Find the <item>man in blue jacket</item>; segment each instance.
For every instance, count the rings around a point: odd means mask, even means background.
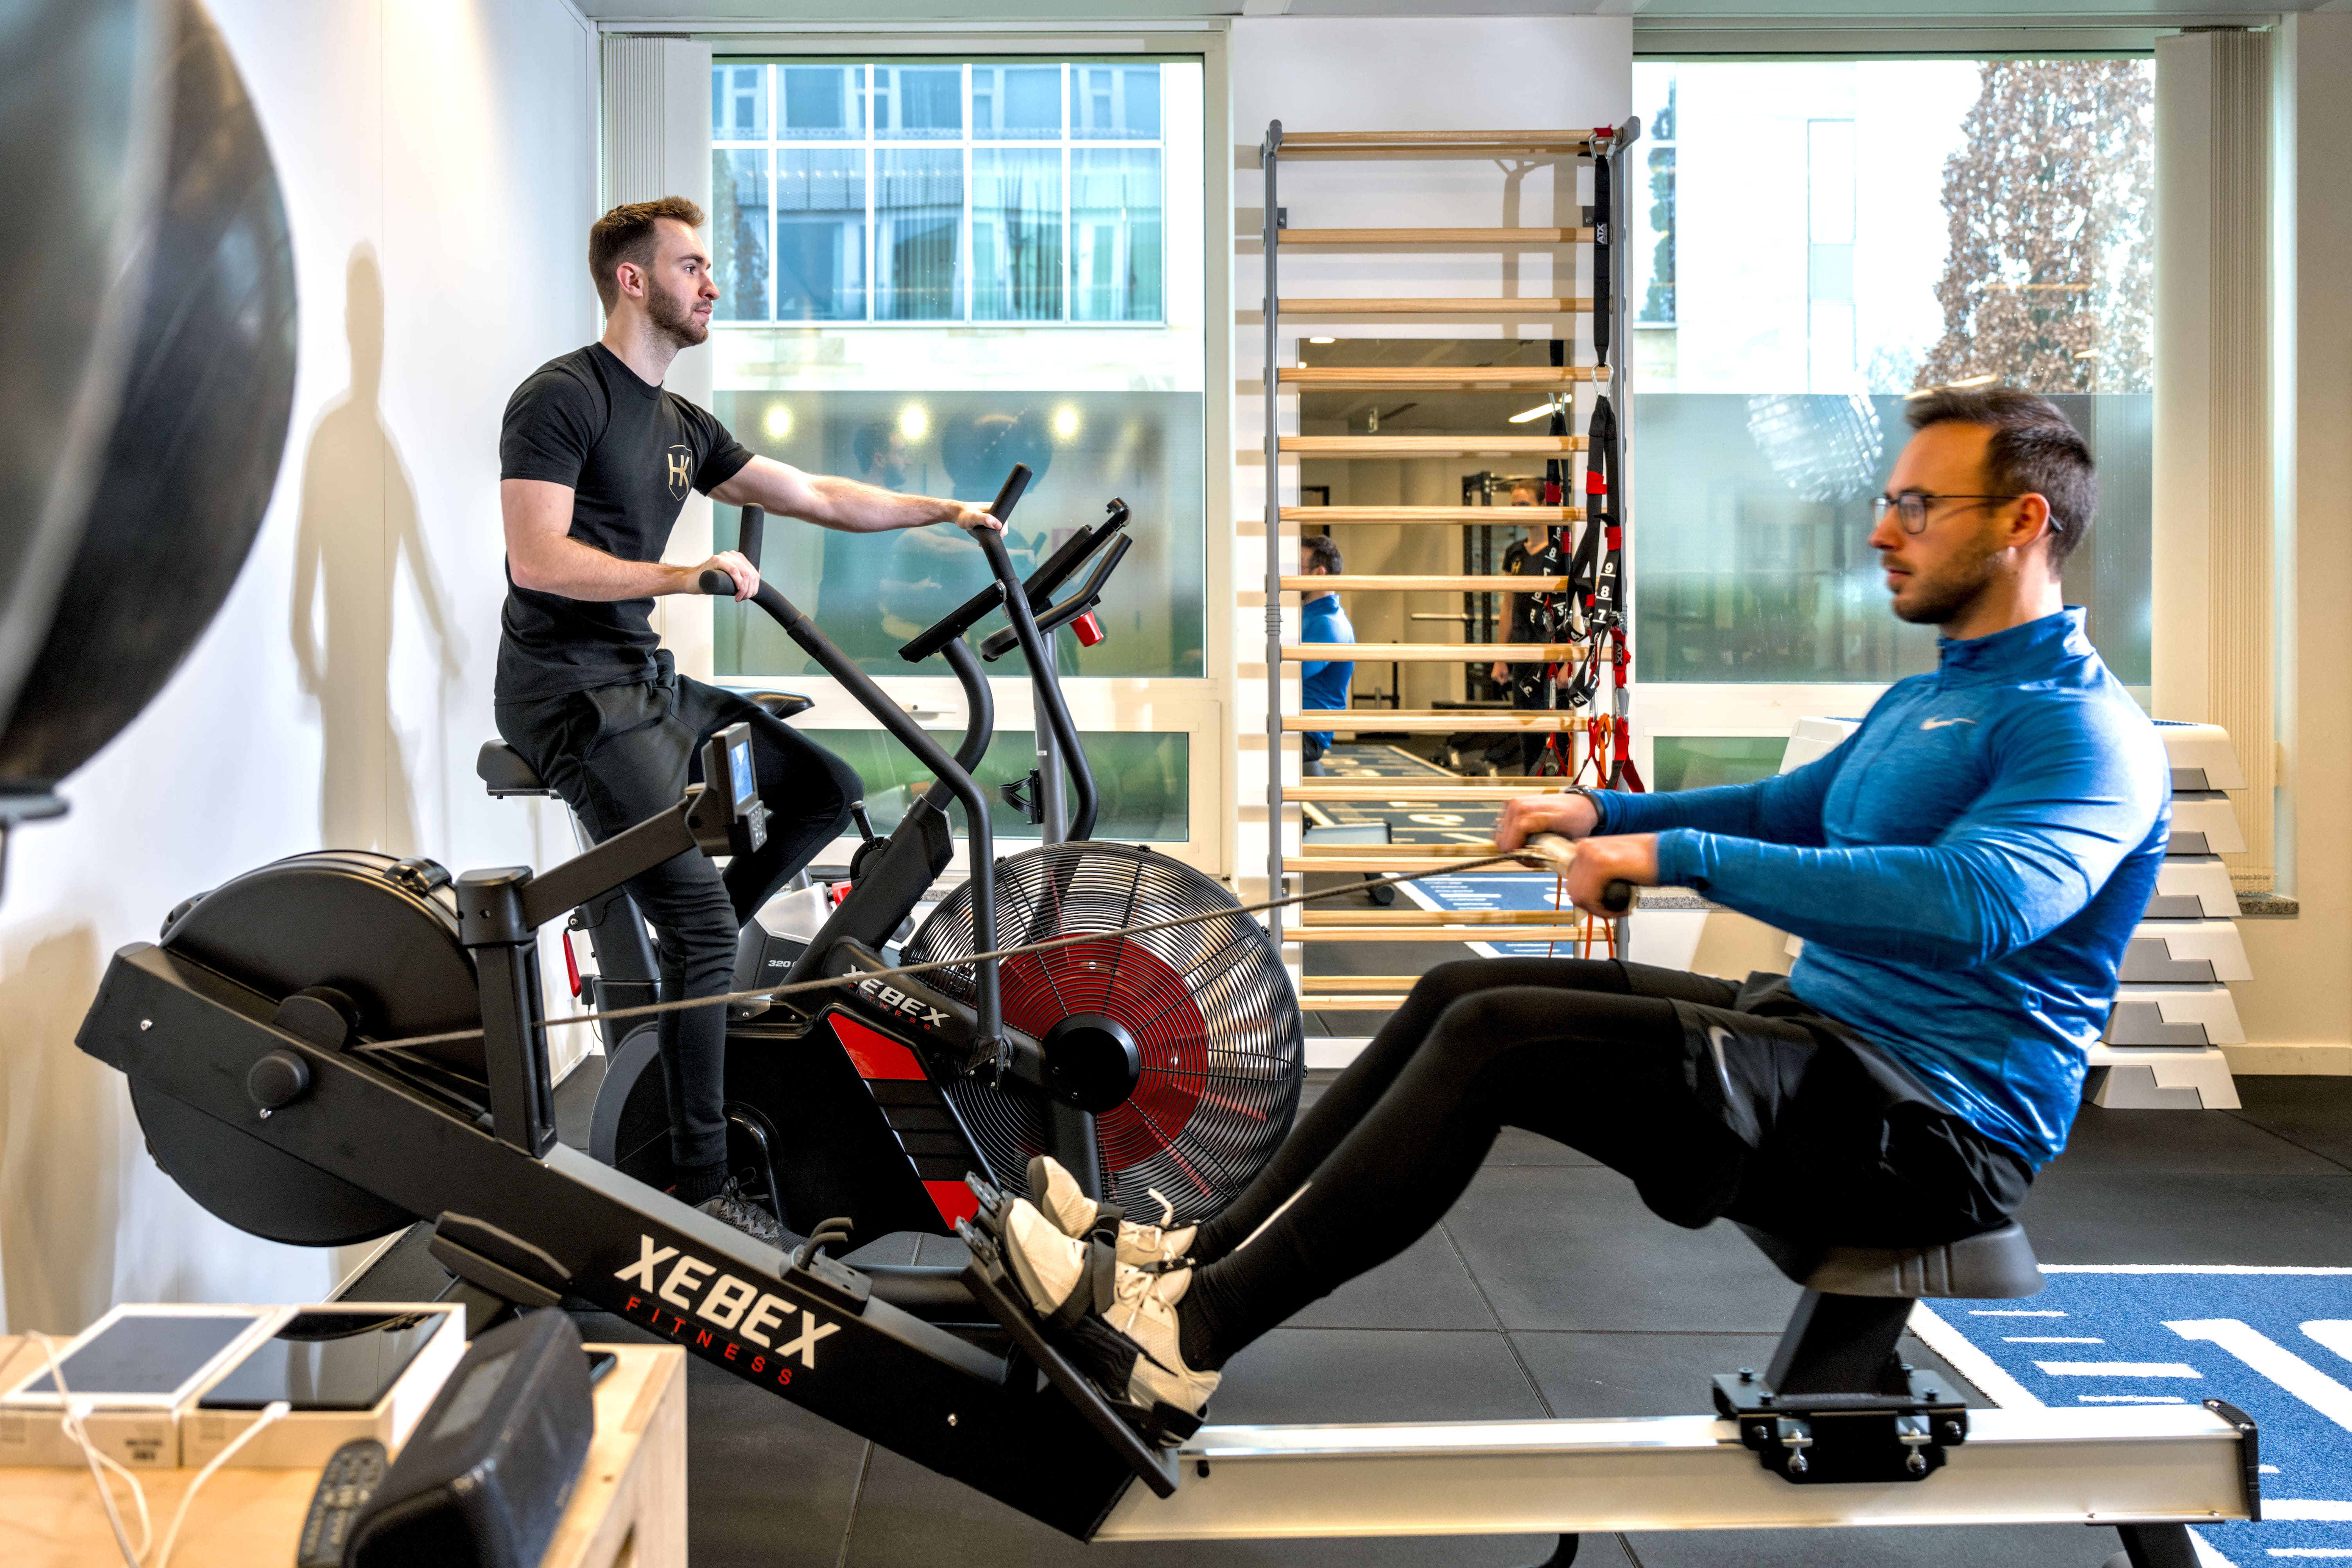
[[[1729,981],[1612,961],[1486,960],[1431,971],[1236,1203],[1198,1228],[1122,1227],[1118,1275],[1095,1374],[1117,1394],[1200,1407],[1233,1352],[1340,1283],[1401,1252],[1459,1198],[1502,1125],[1521,1126],[1581,1150],[1629,1176],[1654,1213],[1690,1227],[1727,1215],[1790,1237],[1892,1247],[1933,1244],[1999,1226],[2064,1142],[2133,926],[2147,903],[2168,836],[2168,770],[2157,732],[2084,637],[2081,611],[2062,605],[2058,574],[2096,510],[2089,450],[2054,406],[2019,391],[1944,389],[1912,402],[1913,438],[1898,459],[1871,533],[1898,617],[1941,628],[1939,669],[1893,686],[1846,744],[1803,769],[1758,784],[1664,795],[1556,793],[1511,802],[1497,836],[1507,848],[1542,830],[1582,840],[1568,886],[1579,907],[1596,911],[1609,881],[1683,886],[1806,939],[1794,973]],[[1056,1309],[1083,1283],[1085,1205],[1066,1175],[1039,1161],[1034,1198],[1010,1210],[1008,1249],[1034,1304]]]
[[[1302,711],[1349,708],[1353,661],[1313,660],[1301,663]],[[1300,636],[1302,643],[1353,644],[1357,639],[1335,591],[1303,596]],[[1341,552],[1328,534],[1302,537],[1300,543],[1300,575],[1337,575],[1344,570]],[[1322,760],[1334,740],[1334,731],[1313,731],[1302,735],[1302,776],[1322,776]]]

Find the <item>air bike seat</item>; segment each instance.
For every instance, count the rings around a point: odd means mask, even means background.
[[[501,797],[552,795],[530,763],[506,742],[495,739],[483,743],[478,754],[477,773],[491,796]],[[813,708],[814,700],[802,694],[768,690],[744,690],[738,694],[780,721],[789,720]]]
[[[1772,1470],[1796,1484],[1922,1479],[1944,1464],[1946,1449],[1965,1441],[1969,1424],[1962,1393],[1937,1374],[1920,1372],[1900,1359],[1897,1342],[1919,1298],[2005,1299],[2033,1295],[2042,1288],[2042,1276],[2022,1226],[2014,1223],[1947,1243],[1907,1248],[1876,1248],[1790,1239],[1743,1224],[1740,1228],[1803,1293],[1768,1368],[1716,1376],[1712,1398],[1720,1415],[1739,1424],[1741,1439]]]

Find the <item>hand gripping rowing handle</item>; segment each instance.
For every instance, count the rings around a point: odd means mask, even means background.
[[[1558,834],[1535,834],[1526,840],[1518,853],[1527,860],[1563,875],[1573,863],[1577,851],[1573,842]],[[1601,905],[1610,914],[1622,914],[1631,908],[1633,899],[1633,886],[1623,879],[1611,879],[1602,891]]]

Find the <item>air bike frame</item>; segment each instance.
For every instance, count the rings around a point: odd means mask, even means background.
[[[487,1115],[440,1099],[380,1066],[332,1009],[305,995],[272,997],[151,943],[115,954],[77,1043],[145,1088],[243,1133],[253,1145],[211,1179],[266,1189],[275,1175],[317,1186],[320,1173],[433,1223],[430,1249],[484,1309],[548,1307],[572,1298],[614,1313],[805,1409],[1081,1540],[1211,1539],[2049,1522],[2120,1526],[2135,1568],[2192,1568],[2185,1524],[2258,1517],[2252,1427],[2224,1406],[1979,1411],[1923,1478],[1798,1485],[1760,1463],[1734,1421],[1713,1418],[1202,1427],[1172,1450],[1147,1442],[1059,1355],[982,1247],[959,1283],[1013,1342],[1002,1355],[910,1311],[952,1270],[848,1267],[810,1244],[787,1256],[556,1142],[536,963],[538,928],[678,853],[739,848],[745,832],[720,752],[680,805],[541,875],[513,867],[458,878],[460,938],[477,958],[489,1104]],[[971,873],[985,886],[987,803],[969,773],[891,704],[869,704],[964,808],[974,837]],[[824,669],[861,695],[871,681],[771,586],[757,600]],[[993,977],[983,965],[974,1033],[1000,1036]]]

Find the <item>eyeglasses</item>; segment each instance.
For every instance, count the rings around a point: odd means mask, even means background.
[[[2002,495],[1940,495],[1916,490],[1907,490],[1897,496],[1881,495],[1871,500],[1873,527],[1884,521],[1889,510],[1895,511],[1905,532],[1916,536],[1925,531],[1930,508],[1941,502],[1953,500],[2001,501],[2022,499],[2022,494]]]

